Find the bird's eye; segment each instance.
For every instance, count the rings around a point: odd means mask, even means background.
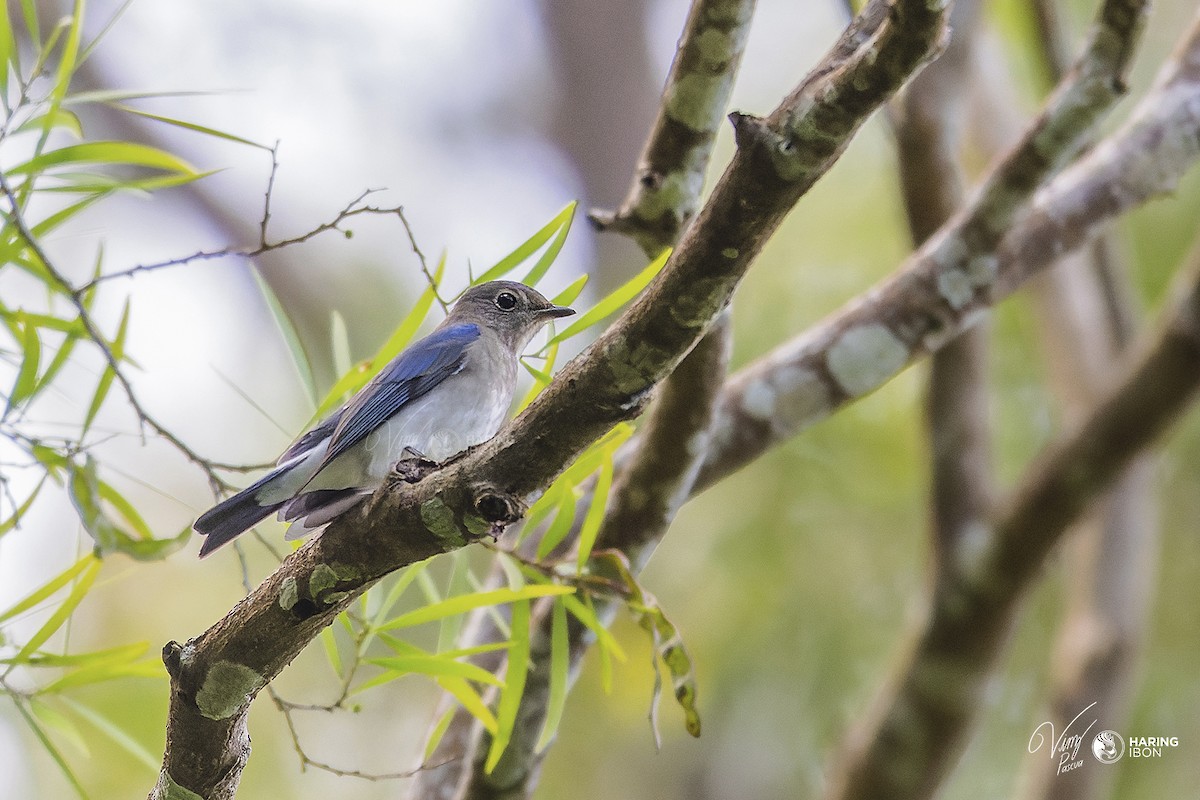
[[[495,297],[495,304],[501,311],[510,311],[516,308],[518,301],[516,296],[510,292],[502,292]]]

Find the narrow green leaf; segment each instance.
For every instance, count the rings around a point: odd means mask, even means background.
[[[565,289],[553,298],[551,302],[556,305],[569,305],[577,299],[585,287],[588,281],[590,276],[585,273],[578,278]]]
[[[338,679],[342,678],[344,668],[340,654],[335,634],[332,628],[327,626],[321,630],[319,637],[328,662],[335,675]]]
[[[95,557],[89,554],[26,596],[0,615],[0,624],[28,610],[37,606],[73,580],[91,566],[97,563]]]
[[[545,559],[566,537],[570,531],[575,517],[576,505],[578,494],[573,490],[563,492],[553,521],[538,543],[537,554],[537,559]]]
[[[222,131],[194,123],[148,112],[119,103],[113,102],[111,106],[121,111],[205,135],[265,150],[271,150],[268,146]]]
[[[432,284],[426,287],[412,308],[375,355],[374,362],[380,368],[401,352],[408,345],[426,318],[437,297],[437,289],[440,285],[446,269],[446,254],[443,252],[434,271]]]
[[[76,67],[83,26],[82,18],[84,6],[84,0],[75,0],[67,29],[67,36],[61,53],[55,81],[55,85],[50,94],[51,100],[51,112],[50,116],[55,115],[61,102],[65,98]],[[48,132],[49,128],[44,129]]]
[[[30,656],[25,662],[26,666],[33,668],[75,667],[101,663],[115,663],[135,661],[145,655],[148,649],[148,642],[141,642],[95,651],[71,654],[39,653]],[[0,664],[14,663],[12,658],[2,658]]]
[[[90,757],[91,753],[87,741],[70,718],[39,697],[30,697],[30,710],[46,728],[57,733],[61,738],[66,740],[80,753],[86,757]]]
[[[439,676],[435,680],[443,689],[456,698],[463,708],[475,717],[489,733],[495,734],[497,727],[497,720],[480,696],[465,679],[451,676]]]
[[[102,193],[87,197],[68,205],[43,219],[31,227],[31,232],[38,238],[42,238],[104,197],[109,193]]]
[[[26,175],[42,173],[53,168],[68,165],[93,164],[112,164],[144,167],[191,175],[196,173],[195,168],[176,156],[160,149],[138,143],[117,141],[97,141],[70,145],[43,153],[10,169],[8,175]]]
[[[330,328],[331,348],[335,371],[339,374],[349,372],[353,365],[348,332],[344,318],[340,312],[335,309],[330,312]]]
[[[300,339],[292,320],[265,279],[257,269],[250,270],[292,358],[292,363],[311,404],[316,405],[317,391],[312,369],[312,362]]]
[[[37,720],[23,702],[17,701],[16,706],[34,734],[55,763],[75,792],[83,800],[88,800],[88,794],[66,760]]]
[[[604,514],[613,476],[613,463],[611,455],[603,463],[593,492],[592,501],[581,527],[577,549],[577,572],[582,573],[593,548],[604,519]]]
[[[67,674],[43,688],[41,693],[52,694],[68,689],[91,684],[100,683],[122,678],[138,677],[147,678],[165,678],[167,675],[161,662],[149,661],[142,661],[134,663],[99,664],[81,667]]]
[[[41,44],[41,33],[36,0],[21,0],[21,4],[24,18],[25,27],[35,47]]]
[[[352,369],[344,372],[318,405],[315,418],[323,417],[342,403],[347,396],[362,387],[409,343],[427,316],[437,295],[434,286],[440,283],[446,266],[446,261],[443,255],[434,273],[434,284],[427,287],[422,293],[417,302],[372,359],[361,362]]]
[[[7,2],[0,5],[0,95],[7,99],[10,72],[20,72],[19,53],[14,36]]]
[[[569,682],[570,652],[566,607],[561,602],[555,602],[552,607],[550,669],[548,695],[545,720],[535,751],[541,754],[554,738],[560,725],[565,703]]]
[[[44,474],[25,500],[17,507],[9,518],[0,521],[0,538],[18,526],[22,517],[28,512],[38,495],[45,482],[46,477]]]
[[[397,628],[413,626],[440,619],[446,616],[465,613],[476,608],[516,602],[544,596],[566,595],[574,592],[574,587],[557,585],[542,584],[527,586],[518,590],[506,588],[453,597],[399,616],[382,626],[381,630],[392,630]]]
[[[110,719],[99,712],[68,697],[61,697],[60,701],[68,706],[78,715],[132,756],[134,760],[146,767],[152,773],[157,773],[161,766],[160,759],[151,753],[148,749]]]
[[[665,265],[671,253],[671,249],[666,249],[638,274],[612,292],[561,332],[550,338],[546,346],[571,338],[615,313],[635,297],[655,278]]]
[[[80,435],[81,439],[86,435],[95,419],[111,387],[116,375],[115,370],[111,364],[106,366],[101,376],[86,413]],[[110,348],[114,357],[118,362],[123,358],[125,341],[130,317],[130,302],[127,298],[116,336],[113,341]]]
[[[423,756],[423,760],[427,762],[433,755],[436,751],[448,728],[455,714],[455,710],[450,707],[440,718],[430,734],[426,743]]]
[[[22,351],[21,361],[15,383],[9,397],[9,408],[15,407],[31,397],[38,384],[38,370],[40,365],[41,351],[41,343],[37,326],[27,320],[23,320],[21,343]]]
[[[569,226],[577,203],[573,201],[566,206],[549,222],[495,265],[476,278],[474,283],[478,284],[501,278],[525,261],[555,236],[564,225]]]
[[[99,559],[92,558],[84,569],[65,600],[35,634],[27,641],[14,658],[15,663],[21,663],[40,648],[68,619],[89,591],[101,566]]]
[[[607,628],[599,619],[590,604],[586,604],[574,596],[564,596],[559,602],[563,603],[567,610],[595,634],[597,643],[601,649],[612,653],[619,661],[623,662],[627,660],[627,655],[619,643]]]
[[[154,536],[152,531],[144,519],[134,506],[110,484],[97,480],[97,493],[100,498],[112,505],[119,514],[133,529],[139,538],[146,540],[153,540]]]
[[[82,124],[78,116],[73,112],[59,108],[48,112],[31,117],[19,126],[14,132],[18,134],[36,130],[43,131],[56,128],[64,130],[78,140],[83,138]]]
[[[504,684],[488,671],[468,662],[462,662],[442,656],[399,656],[368,659],[367,662],[395,673],[458,677],[478,683],[499,686]]]
[[[571,210],[566,214],[565,219],[559,227],[549,245],[529,273],[523,278],[522,283],[535,287],[552,265],[561,251],[571,227],[576,204],[573,202],[567,207]],[[561,217],[563,212],[559,212]]]
[[[485,773],[490,774],[498,763],[511,739],[525,687],[530,658],[530,604],[528,599],[512,603],[512,631],[504,687],[497,701],[496,713],[497,727],[485,763]]]

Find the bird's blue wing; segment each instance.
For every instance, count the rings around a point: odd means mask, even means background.
[[[459,371],[465,362],[467,347],[482,336],[479,326],[468,323],[446,327],[431,334],[408,348],[390,363],[355,396],[340,415],[331,436],[322,467],[364,440],[369,434],[409,403],[423,396],[447,378]]]
[[[348,404],[343,406],[328,416],[317,425],[307,431],[288,448],[277,460],[276,464],[280,465],[310,450],[326,439],[330,438],[348,407]]]

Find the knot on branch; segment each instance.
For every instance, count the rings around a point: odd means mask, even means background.
[[[517,521],[522,518],[527,510],[526,504],[520,499],[509,493],[504,492],[489,484],[483,484],[475,486],[473,506],[480,518],[489,524],[493,529],[499,527],[501,531],[508,525]]]

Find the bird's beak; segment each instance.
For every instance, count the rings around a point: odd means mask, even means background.
[[[538,311],[539,316],[550,318],[558,318],[570,316],[576,314],[575,310],[571,308],[563,306],[550,306]]]

